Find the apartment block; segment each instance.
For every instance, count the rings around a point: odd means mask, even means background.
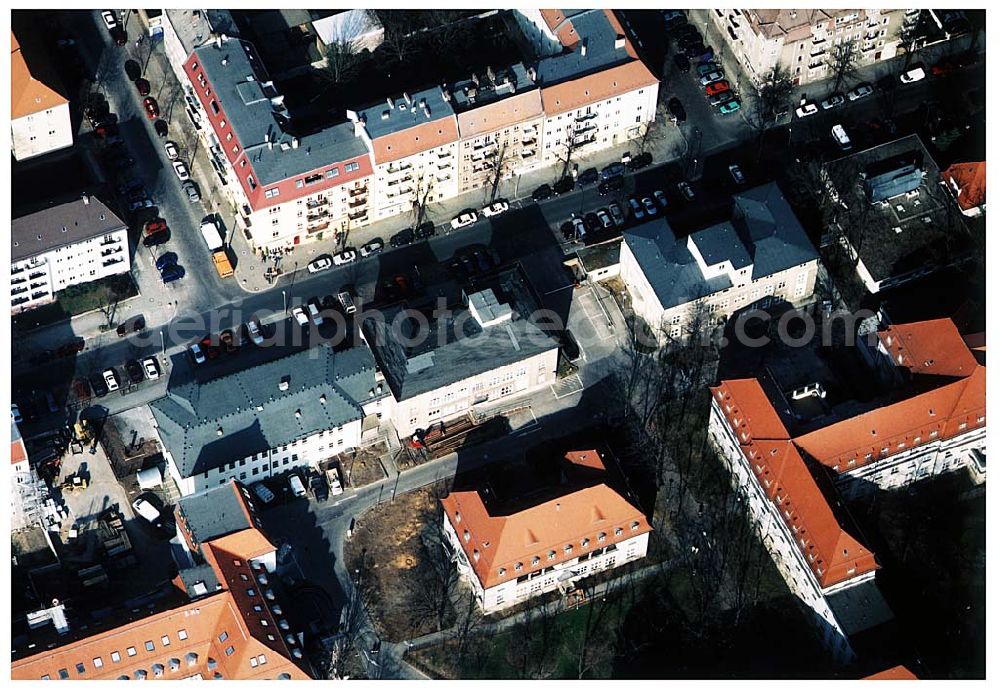
[[[678,239],[666,219],[657,218],[626,231],[621,247],[620,274],[629,291],[633,308],[662,340],[679,339],[691,326],[704,325],[707,317],[713,323],[749,306],[765,307],[775,302],[802,303],[812,296],[818,265],[818,255],[780,190],[773,182],[735,195],[731,219]]]
[[[470,584],[484,613],[496,612],[545,593],[560,590],[565,593],[574,588],[579,580],[615,569],[646,556],[651,526],[641,511],[606,482],[604,461],[595,449],[567,453],[564,460],[563,483],[557,488],[534,489],[534,501],[526,506],[525,498],[499,498],[492,492],[473,490],[452,492],[442,500],[444,534],[461,577]]]
[[[831,77],[829,66],[831,48],[850,42],[856,51],[859,65],[866,65],[894,58],[899,50],[899,32],[904,25],[916,22],[921,9],[713,9],[708,13],[733,54],[752,82],[758,84],[776,64],[787,69],[795,85],[801,85]]]
[[[58,203],[48,208],[13,219],[11,227],[11,274],[10,291],[12,312],[23,312],[53,301],[56,293],[68,287],[128,272],[131,267],[127,225],[98,198],[85,193],[71,202]]]
[[[73,145],[73,132],[68,99],[62,94],[63,89],[53,72],[47,56],[38,48],[32,49],[25,45],[31,57],[30,64],[16,36],[11,31],[11,147],[14,158],[20,161],[62,149]]]
[[[169,472],[184,496],[236,480],[248,484],[306,466],[318,466],[321,461],[361,445],[367,434],[377,430],[380,418],[388,407],[389,387],[377,380],[374,360],[366,347],[335,351],[324,345],[243,370],[232,372],[205,382],[170,383],[165,397],[150,403]]]

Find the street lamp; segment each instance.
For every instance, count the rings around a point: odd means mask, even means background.
[[[287,316],[287,295],[285,289],[280,292],[282,293],[283,301],[283,311]]]
[[[164,331],[160,329],[161,343],[161,355],[165,357],[165,346]]]

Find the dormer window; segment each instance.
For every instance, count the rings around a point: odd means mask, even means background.
[[[584,548],[588,546],[590,542],[589,538],[583,538],[581,541],[581,547],[585,547]]]
[[[631,530],[634,531],[638,529],[641,523],[637,521],[633,521],[631,525]]]
[[[567,543],[564,547],[564,553],[569,555],[572,551],[572,545]]]
[[[606,538],[606,532],[602,532],[598,534],[598,542],[601,543],[605,542]]]
[[[540,558],[538,556],[534,556],[532,559],[532,563],[531,561],[532,566],[536,566],[541,563],[540,562]]]
[[[619,528],[616,528],[614,534],[615,532],[615,536],[621,536],[623,533],[623,529]]]
[[[501,577],[505,576],[506,572],[506,569],[501,567],[498,571],[498,575]]]
[[[478,549],[474,549],[473,554],[473,559],[478,562],[480,555]]]
[[[523,563],[521,562],[517,562],[514,567],[516,572],[517,570],[518,572],[523,570]]]
[[[550,550],[547,556],[549,560],[554,560],[556,556],[556,552],[554,550]]]
[[[455,514],[455,519],[456,523],[460,523],[461,521],[461,515],[459,511],[456,511]]]
[[[471,535],[469,531],[464,529],[463,534],[463,538],[467,543],[470,539]]]

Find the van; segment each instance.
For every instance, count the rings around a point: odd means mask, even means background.
[[[343,291],[338,294],[338,299],[344,309],[346,314],[350,315],[356,313],[356,307],[349,292]]]
[[[265,504],[269,504],[275,500],[275,494],[261,482],[257,482],[252,485],[252,489],[254,493],[261,502]]]
[[[831,135],[842,151],[848,151],[852,149],[852,143],[845,130],[841,124],[835,124],[831,131]]]
[[[141,517],[154,526],[159,526],[161,523],[161,512],[153,503],[154,496],[150,493],[143,493],[132,503],[132,507],[136,514]]]
[[[300,477],[296,474],[289,475],[288,486],[294,497],[302,497],[308,494]]]

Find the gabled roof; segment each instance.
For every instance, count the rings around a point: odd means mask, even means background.
[[[50,109],[68,103],[68,99],[60,93],[60,88],[54,78],[47,78],[48,83],[37,78],[40,71],[33,72],[27,63],[19,42],[13,32],[11,32],[11,119],[14,120]],[[50,70],[41,70],[47,74]]]
[[[543,114],[540,89],[531,88],[526,91],[490,102],[483,105],[470,106],[468,110],[460,111],[457,117],[460,136],[466,139],[489,133],[530,120],[540,118]]]
[[[871,680],[915,680],[920,679],[904,665],[899,665],[868,676],[862,679]]]
[[[955,194],[960,208],[964,211],[983,206],[986,202],[986,162],[969,162],[967,163],[955,163],[942,172],[942,178],[949,183],[952,190]]]
[[[197,543],[204,543],[234,533],[254,528],[256,524],[248,506],[246,498],[241,494],[240,486],[234,480],[225,484],[182,497],[177,502],[176,512],[183,528]]]
[[[11,423],[11,464],[14,465],[25,461],[28,459],[24,442],[17,427],[12,418]]]
[[[643,513],[605,483],[598,483],[537,504],[522,511],[491,516],[478,490],[453,492],[442,500],[442,505],[463,549],[483,588],[488,588],[530,573],[585,555],[594,550],[618,543],[652,530]],[[567,454],[567,460],[591,467],[595,464],[603,465],[595,451]]]
[[[449,100],[445,99],[440,85],[413,92],[405,92],[398,98],[391,97],[348,113],[348,117],[363,124],[366,133],[371,142],[372,154],[377,165],[398,160],[426,150],[445,145],[458,140],[458,125],[454,110]]]
[[[194,379],[169,383],[166,396],[151,403],[150,409],[158,425],[161,438],[184,476],[188,477],[236,460],[285,445],[319,431],[332,429],[363,417],[361,403],[371,400],[375,382],[375,364],[370,351],[363,346],[337,352],[325,345],[201,383]],[[288,378],[288,389],[282,390],[279,386],[283,378]]]
[[[751,250],[754,265],[752,278],[756,280],[816,259],[818,254],[777,184],[772,182],[742,192],[733,196],[734,204],[732,221],[737,231],[744,235],[744,241]]]
[[[953,321],[947,318],[943,318],[891,326],[878,333],[879,339],[895,364],[917,374],[965,377],[971,374],[978,364]]]
[[[736,433],[740,448],[761,488],[778,510],[795,542],[807,561],[821,587],[825,588],[877,569],[878,565],[872,552],[850,534],[845,525],[846,517],[835,514],[825,493],[795,446],[788,438],[785,429],[759,384],[756,380],[722,381],[712,392],[731,429]]]
[[[13,219],[11,223],[11,261],[19,261],[53,250],[126,229],[126,224],[98,197],[85,193],[71,201],[57,203],[45,209]]]

